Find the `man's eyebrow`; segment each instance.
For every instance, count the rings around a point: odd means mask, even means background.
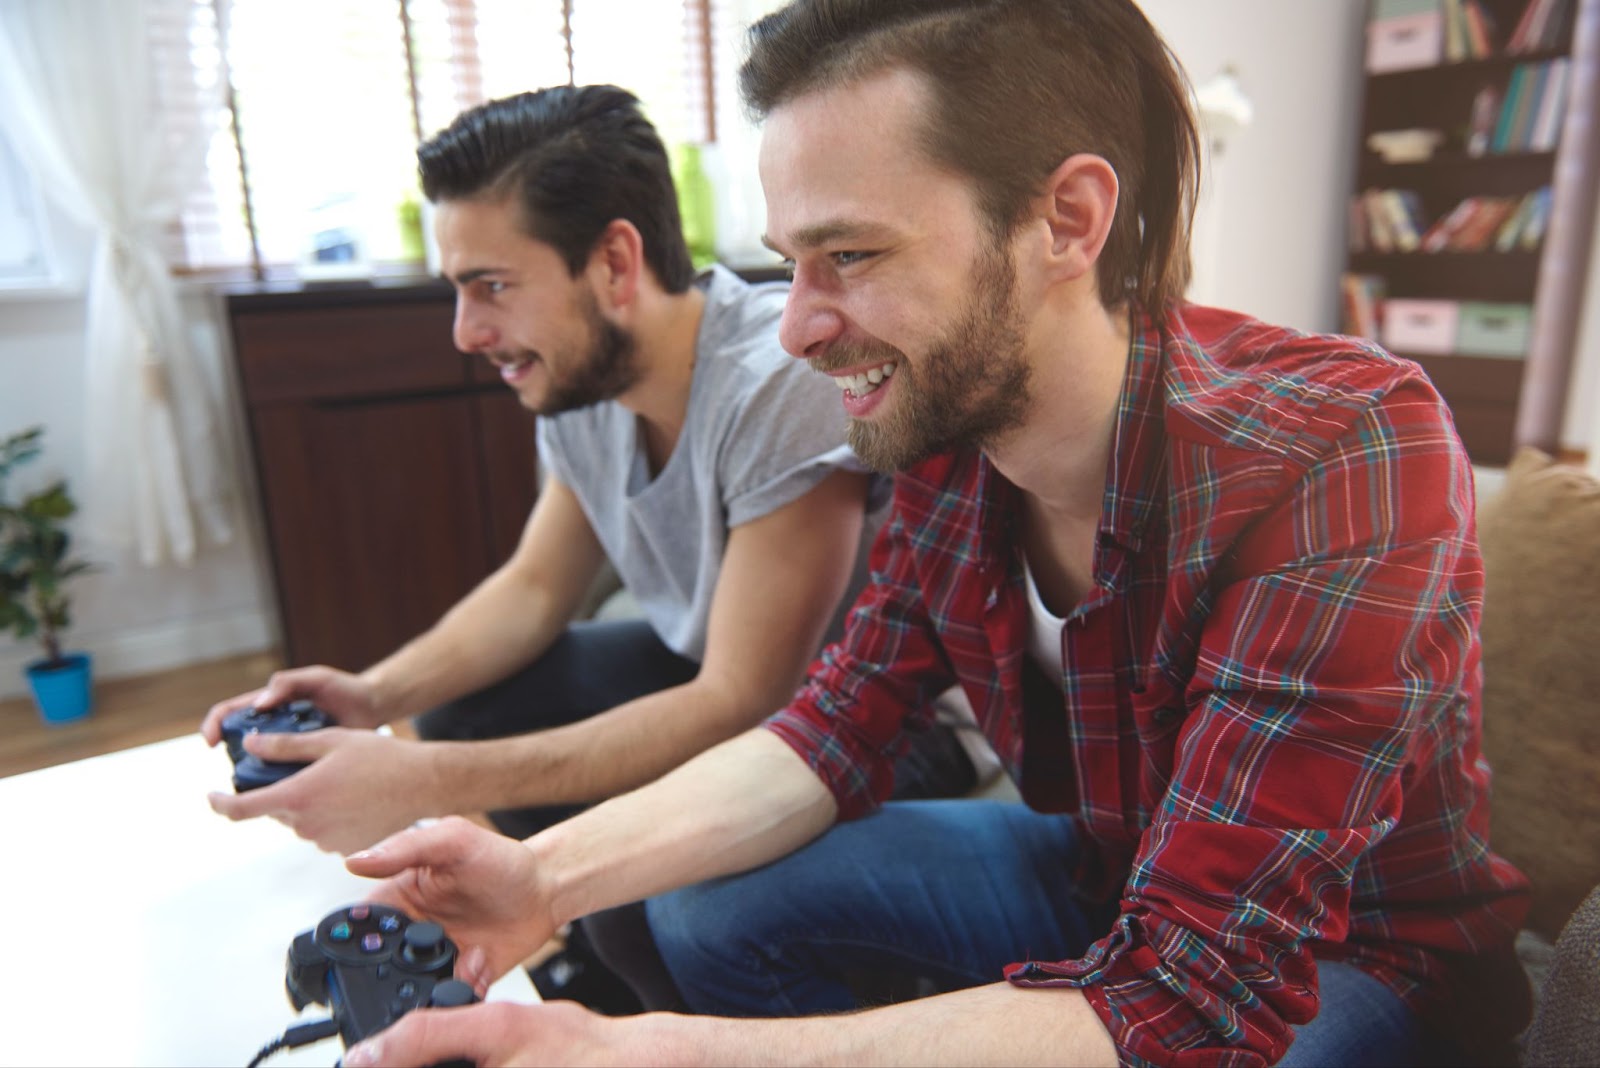
[[[503,268],[486,267],[467,270],[451,278],[447,275],[447,279],[453,281],[456,286],[461,287],[466,286],[481,278],[503,272]]]
[[[844,220],[831,220],[803,227],[793,233],[791,241],[799,249],[809,249],[840,241],[855,241],[878,238],[883,232],[883,228],[873,223]],[[765,247],[781,255],[785,254],[768,236],[763,235],[760,240]]]

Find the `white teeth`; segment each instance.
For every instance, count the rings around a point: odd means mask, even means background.
[[[873,391],[886,379],[893,375],[895,366],[891,362],[864,372],[852,375],[832,375],[834,381],[839,388],[859,397]]]

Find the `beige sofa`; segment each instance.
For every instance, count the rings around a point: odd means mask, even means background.
[[[1522,1063],[1530,1065],[1600,1065],[1600,861],[1600,480],[1529,448],[1514,456],[1501,487],[1485,493],[1479,503],[1478,529],[1485,567],[1485,600],[1482,628],[1484,675],[1484,750],[1493,770],[1491,846],[1530,876],[1534,898],[1520,947],[1538,995],[1535,1020],[1522,1042]]]

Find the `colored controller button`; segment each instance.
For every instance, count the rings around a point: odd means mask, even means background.
[[[361,921],[367,919],[370,914],[370,908],[365,905],[358,905],[350,908],[348,911],[350,918],[357,921]]]
[[[352,930],[348,924],[341,922],[333,926],[330,930],[330,937],[333,941],[340,942],[348,941],[352,936]]]
[[[362,937],[361,946],[364,952],[371,953],[376,953],[382,950],[384,943],[382,936],[376,933],[368,933]]]
[[[393,933],[399,930],[401,926],[400,918],[392,914],[387,914],[379,918],[378,925],[380,930],[386,933]]]

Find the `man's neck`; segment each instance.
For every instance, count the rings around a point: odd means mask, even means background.
[[[1032,361],[1031,408],[1021,425],[985,451],[998,470],[1030,498],[1029,506],[1051,520],[1079,524],[1097,521],[1107,479],[1112,442],[1131,338],[1128,315],[1124,309],[1102,309],[1097,303],[1092,311],[1052,321],[1045,319],[1034,332],[1038,353]]]
[[[651,287],[641,292],[635,337],[642,374],[638,384],[618,398],[618,402],[638,416],[653,470],[658,472],[674,449],[686,418],[696,360],[699,331],[705,308],[705,293],[699,286],[692,286],[682,293],[672,295]]]

